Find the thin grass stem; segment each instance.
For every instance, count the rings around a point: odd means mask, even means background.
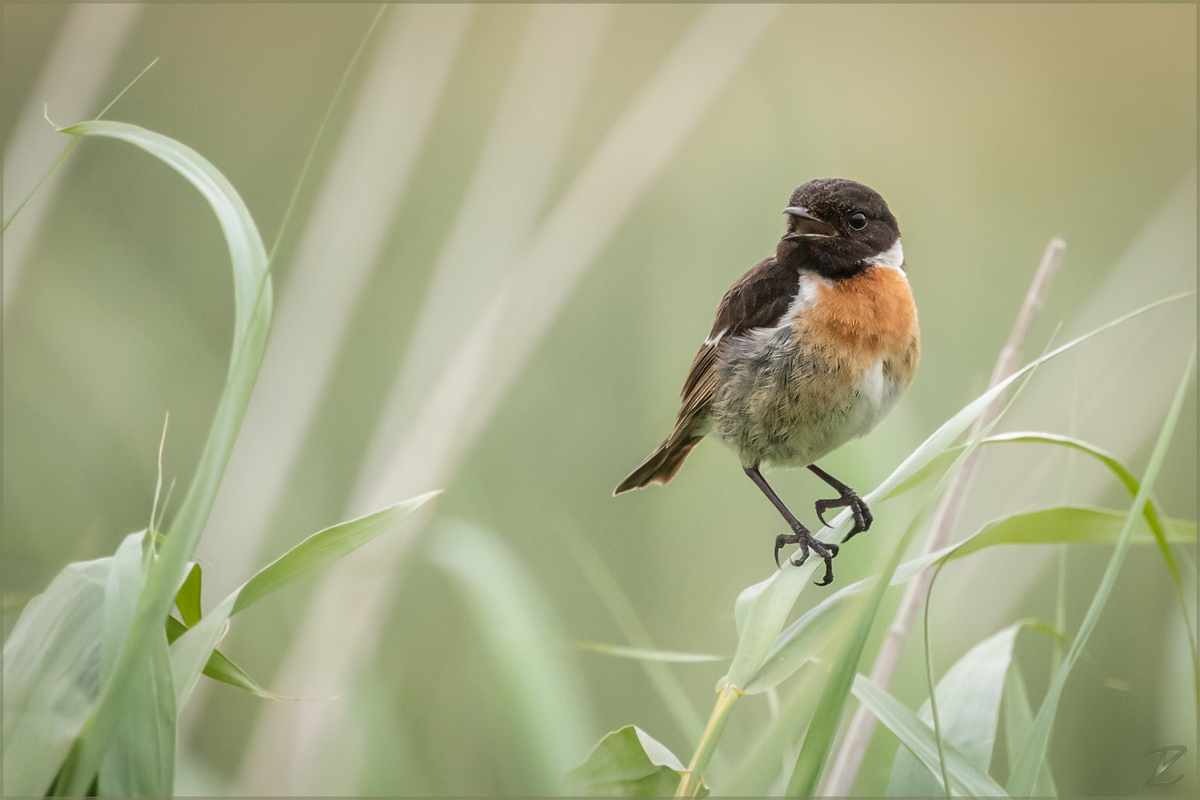
[[[719,694],[712,713],[686,773],[682,777],[675,797],[693,797],[697,795],[702,783],[702,776],[710,761],[719,741],[732,706],[743,693],[735,687],[727,686]]]
[[[929,583],[926,593],[923,617],[924,629],[924,651],[927,681],[929,689],[930,704],[935,740],[937,748],[946,798],[951,796],[951,787],[944,749],[936,696],[936,685],[934,680],[930,634],[929,613],[931,596],[934,584],[942,568],[948,561],[942,560],[938,565]]]

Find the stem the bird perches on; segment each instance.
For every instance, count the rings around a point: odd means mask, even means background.
[[[997,360],[989,384],[990,388],[1012,374],[1018,365],[1025,337],[1035,315],[1042,305],[1051,280],[1060,264],[1065,246],[1064,240],[1056,236],[1048,243],[1008,339]],[[888,628],[870,675],[872,681],[881,688],[887,689],[933,574],[932,566],[908,584],[892,622]],[[875,719],[865,705],[860,705],[851,720],[832,769],[820,794],[827,796],[844,796],[850,793],[874,728]],[[978,451],[972,454],[952,481],[936,510],[924,548],[926,554],[943,548],[948,542],[978,467]],[[1003,399],[1001,395],[977,420],[972,431],[973,437],[994,419]]]
[[[744,693],[731,686],[727,686],[721,690],[711,715],[687,770],[682,777],[675,797],[693,797],[698,793],[702,780],[702,775],[713,755],[729,713],[734,703]]]

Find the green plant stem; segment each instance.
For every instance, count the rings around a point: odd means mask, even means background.
[[[726,686],[720,693],[687,771],[682,777],[675,797],[692,797],[697,795],[701,784],[702,775],[713,755],[734,702],[744,693],[731,686]]]
[[[924,647],[927,679],[930,696],[930,705],[934,731],[934,736],[937,747],[946,798],[951,796],[951,787],[944,749],[936,696],[936,686],[933,675],[933,668],[930,635],[929,613],[932,590],[940,571],[947,561],[943,559],[938,565],[928,585],[923,613],[924,633]]]

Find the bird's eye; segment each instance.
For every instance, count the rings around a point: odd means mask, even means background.
[[[867,218],[862,212],[857,212],[850,216],[849,221],[849,225],[855,230],[861,230],[866,227],[867,222]]]

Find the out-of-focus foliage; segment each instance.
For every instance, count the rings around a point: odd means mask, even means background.
[[[709,710],[726,663],[654,663],[574,650],[580,640],[671,652],[733,654],[739,644],[732,609],[739,591],[772,575],[771,546],[781,523],[720,444],[704,442],[670,485],[612,499],[611,487],[667,433],[683,376],[724,289],[775,247],[787,195],[806,179],[837,174],[878,188],[898,217],[922,324],[923,356],[914,387],[879,430],[831,455],[821,466],[858,489],[876,486],[937,427],[983,389],[1047,238],[1060,233],[1069,249],[1027,346],[1030,360],[1064,320],[1056,345],[1152,300],[1195,287],[1195,9],[1188,6],[1066,5],[953,6],[797,5],[783,8],[594,259],[449,482],[428,529],[449,532],[451,517],[492,533],[559,621],[563,652],[579,659],[585,745],[634,723],[686,762],[696,744],[687,733]],[[233,315],[223,242],[202,200],[170,171],[121,143],[86,140],[72,155],[4,316],[4,584],[7,636],[23,599],[43,591],[68,562],[111,556],[127,533],[147,525],[163,413],[172,413],[163,471],[183,484],[195,470],[226,375]],[[530,6],[480,5],[471,11],[384,237],[253,564],[202,553],[205,586],[234,585],[315,531],[345,519],[362,463],[499,111],[517,115],[504,96],[535,16]],[[293,766],[324,791],[482,795],[547,786],[518,697],[498,643],[475,622],[485,610],[463,581],[501,579],[439,534],[436,565],[417,547],[390,582],[377,636],[344,700],[316,700],[344,716],[351,735],[319,760]],[[106,116],[162,132],[204,153],[238,189],[270,242],[329,101],[376,11],[364,5],[162,5],[142,8],[107,79],[100,107],[156,56],[162,58]],[[1047,762],[1059,794],[1144,793],[1156,746],[1187,745],[1181,781],[1158,792],[1196,792],[1190,645],[1172,579],[1155,546],[1130,549],[1086,649],[1113,684],[1082,664],[1062,693]],[[1186,300],[1103,335],[1040,369],[1001,427],[1066,434],[1111,452],[1140,477],[1195,333],[1195,303]],[[1023,618],[1056,619],[1074,636],[1105,570],[1108,547],[1084,544],[988,548],[944,567],[931,613],[937,676],[990,636]],[[702,10],[685,4],[613,7],[531,224],[537,227]],[[1130,495],[1102,464],[1059,447],[981,447],[984,464],[958,527],[958,539],[994,520],[1053,508],[1090,532],[1114,529],[1070,508],[1127,509]],[[811,664],[773,689],[738,702],[706,779],[716,790],[783,791],[764,778],[796,763],[795,745],[828,677]],[[180,727],[176,790],[218,794],[253,780],[248,748],[266,700],[216,684],[197,692]],[[54,4],[5,4],[0,135],[9,143],[23,107],[57,104],[33,89],[70,10]],[[276,678],[308,614],[313,582],[302,579],[240,619],[220,650],[274,694],[297,694]],[[281,299],[288,292],[298,248],[340,149],[385,38],[374,35],[335,112],[271,271]],[[1001,786],[1051,681],[1048,637],[1018,636],[992,762]],[[878,571],[934,481],[875,506],[876,526],[841,550],[835,586],[805,594],[781,630],[826,597]],[[1196,519],[1196,396],[1193,382],[1156,484],[1154,506],[1162,519]],[[928,695],[918,630],[887,692],[912,716]],[[883,794],[901,744],[881,725],[867,753],[856,791]],[[602,602],[569,541],[583,536],[637,616],[614,617],[611,591]],[[826,490],[809,475],[789,472],[772,480],[798,512]],[[1194,545],[1171,541],[1185,600],[1195,603]],[[473,306],[436,321],[454,338],[479,315]],[[868,671],[882,623],[872,630],[859,671]],[[336,252],[325,260],[335,289],[341,263]],[[895,593],[887,593],[879,617],[890,620]],[[409,131],[381,132],[400,147]]]

